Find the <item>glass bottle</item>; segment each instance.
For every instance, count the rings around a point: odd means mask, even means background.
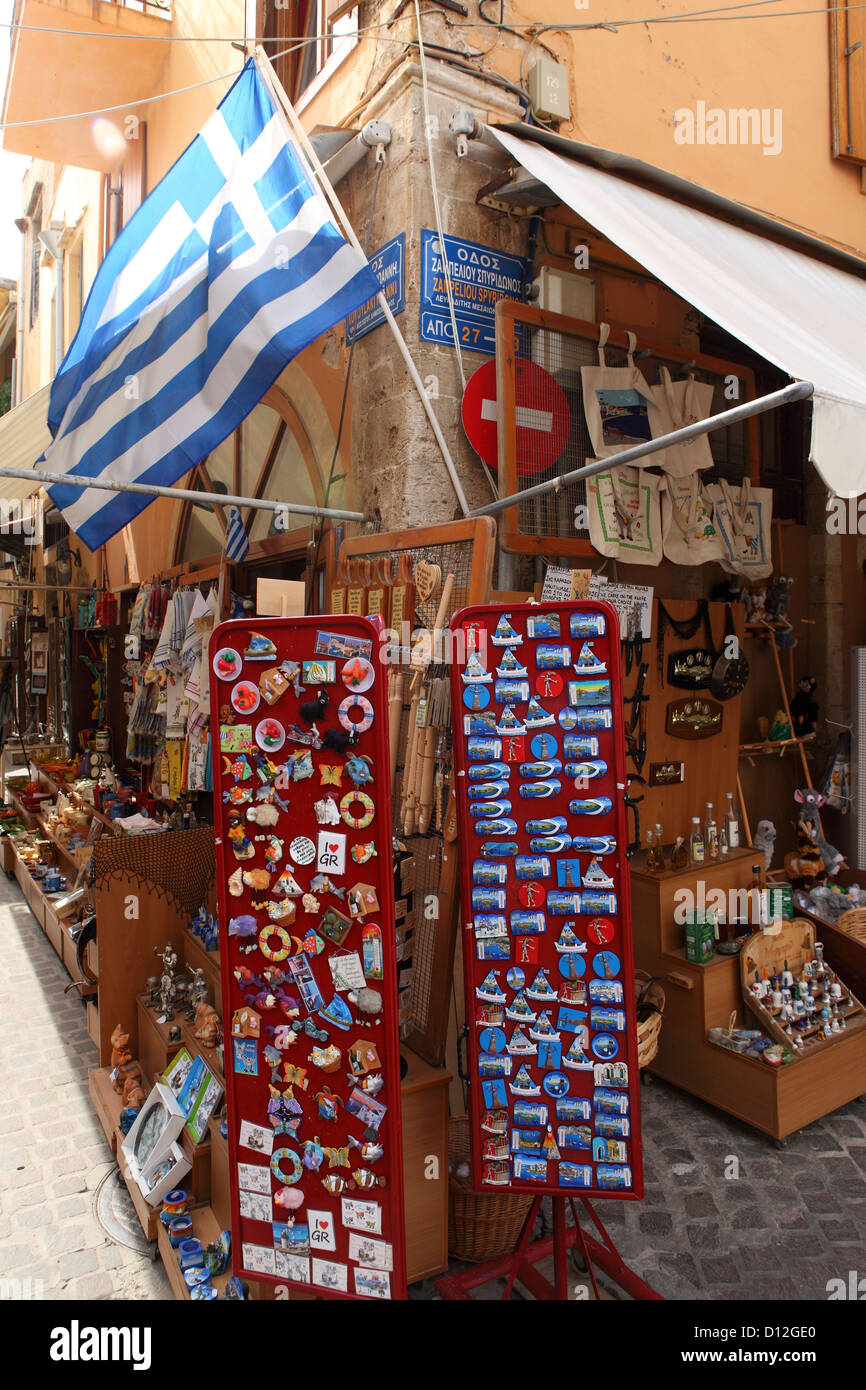
[[[687,867],[689,863],[689,850],[682,836],[677,836],[671,850],[671,869],[682,869]]]
[[[690,856],[692,864],[703,864],[705,857],[704,839],[701,830],[699,817],[692,817],[692,830],[690,838]]]
[[[727,803],[724,816],[724,824],[729,850],[740,848],[740,824],[739,813],[734,804],[733,792],[726,792]]]
[[[656,868],[659,873],[665,871],[665,862],[663,832],[663,827],[660,823],[656,823],[654,827],[654,840],[656,855]]]
[[[719,850],[718,833],[712,803],[706,803],[703,833],[706,860],[714,860],[719,858]]]
[[[752,878],[749,885],[748,894],[750,909],[750,919],[753,930],[767,926],[765,906],[765,894],[761,864],[756,862],[752,867]]]
[[[656,849],[654,831],[648,830],[646,834],[646,855],[644,867],[647,873],[653,873],[658,871],[657,853]]]
[[[726,823],[723,819],[719,829],[718,841],[720,858],[724,859],[727,857],[729,846]]]

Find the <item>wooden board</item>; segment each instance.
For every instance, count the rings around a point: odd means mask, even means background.
[[[409,1068],[401,1084],[402,1102],[403,1170],[406,1213],[406,1246],[407,1282],[411,1283],[437,1274],[448,1268],[447,1242],[448,1160],[447,1141],[449,1072],[433,1068],[407,1049],[402,1052]]]
[[[114,1089],[109,1077],[109,1067],[88,1070],[88,1088],[93,1107],[111,1149],[115,1150],[120,1123],[120,1116],[122,1109],[122,1098]]]

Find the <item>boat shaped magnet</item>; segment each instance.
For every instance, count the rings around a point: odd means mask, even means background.
[[[518,717],[510,705],[506,705],[500,715],[496,725],[497,733],[504,735],[516,735],[525,733],[525,725]],[[499,756],[498,752],[495,756]]]
[[[521,798],[530,799],[544,799],[558,796],[561,790],[561,782],[556,778],[543,781],[522,783],[519,788],[519,794]]]
[[[537,1047],[524,1032],[522,1028],[518,1026],[514,1030],[510,1039],[506,1044],[506,1050],[512,1055],[533,1055],[537,1053]]]
[[[558,938],[554,944],[555,950],[560,953],[582,953],[586,951],[586,945],[579,940],[575,933],[572,922],[566,922]]]
[[[602,796],[593,798],[576,799],[569,802],[569,812],[573,815],[603,815],[609,813],[612,808],[611,798]]]
[[[532,729],[545,727],[556,723],[556,716],[544,708],[536,697],[532,697],[529,702],[525,716],[525,728]]]
[[[525,1064],[519,1070],[513,1080],[509,1082],[508,1089],[513,1095],[524,1097],[529,1096],[537,1096],[541,1094],[541,1087],[534,1082]]]
[[[478,999],[495,1003],[504,1003],[506,996],[499,983],[497,970],[490,970],[480,985],[476,987],[475,994]]]
[[[545,969],[541,967],[533,980],[526,988],[526,996],[532,999],[554,1001],[557,996],[549,980]]]
[[[462,680],[466,683],[484,683],[491,682],[493,677],[483,666],[477,653],[473,652],[469,656],[462,672]]]
[[[578,676],[585,677],[602,675],[607,674],[607,667],[605,661],[595,652],[592,641],[585,641],[582,646],[577,661],[574,665],[574,669]]]
[[[489,640],[493,646],[514,646],[522,644],[523,638],[513,627],[510,621],[510,614],[504,612],[500,617],[496,628]]]
[[[565,764],[565,772],[566,776],[586,781],[605,776],[608,770],[608,764],[603,760],[587,760],[579,762],[570,762]]]
[[[562,762],[558,759],[545,759],[536,761],[520,763],[519,772],[522,777],[531,778],[548,778],[554,776],[562,771]]]
[[[474,827],[475,833],[479,835],[509,835],[517,832],[517,822],[511,818],[499,818],[501,819],[480,820],[476,821]]]
[[[503,653],[502,658],[495,670],[498,677],[515,678],[526,677],[528,673],[527,668],[520,661],[512,647],[508,647]]]
[[[614,887],[614,879],[605,873],[597,858],[593,858],[583,875],[583,885],[594,890],[601,889],[610,889]]]
[[[514,999],[506,1007],[506,1018],[516,1022],[527,1024],[534,1023],[537,1018],[537,1014],[527,1002],[522,992],[518,992]]]

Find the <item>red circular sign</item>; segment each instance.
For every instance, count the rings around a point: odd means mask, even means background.
[[[519,358],[515,362],[516,451],[518,476],[522,478],[546,471],[554,465],[563,453],[570,433],[571,415],[567,399],[562,389],[551,374],[530,360]],[[461,409],[463,426],[471,445],[490,468],[497,469],[498,460],[496,362],[492,359],[477,369],[466,384]]]

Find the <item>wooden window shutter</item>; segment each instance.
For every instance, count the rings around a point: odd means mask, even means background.
[[[121,225],[125,226],[146,196],[146,146],[147,128],[145,122],[138,122],[137,138],[127,140],[127,150],[122,169],[122,198]]]
[[[833,153],[835,157],[858,164],[866,164],[866,9],[831,9],[830,18],[831,105]]]

